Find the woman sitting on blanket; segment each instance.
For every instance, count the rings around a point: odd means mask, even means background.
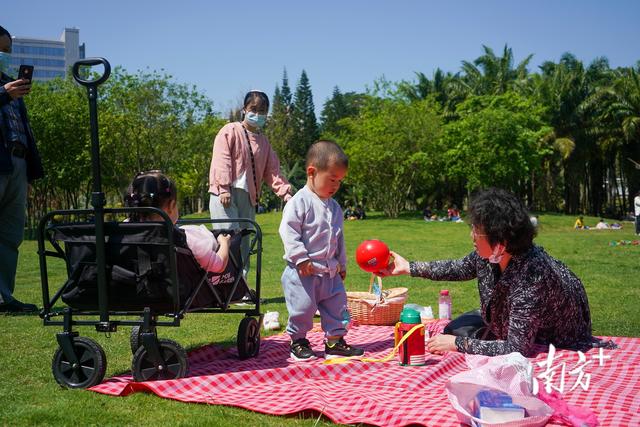
[[[583,283],[561,262],[548,255],[543,248],[532,244],[536,231],[522,202],[512,194],[502,189],[490,189],[478,193],[471,201],[469,208],[471,232],[475,250],[462,259],[425,262],[408,261],[393,251],[394,262],[380,275],[409,275],[434,280],[462,281],[477,278],[481,305],[475,328],[449,328],[448,331],[465,330],[460,336],[444,333],[428,339],[427,350],[437,354],[453,351],[491,356],[519,352],[528,357],[535,353],[535,344],[552,344],[557,347],[583,350],[596,346],[614,346],[612,342],[604,343],[593,337],[589,306]],[[450,325],[456,325],[457,318]],[[467,314],[466,319],[474,316]]]

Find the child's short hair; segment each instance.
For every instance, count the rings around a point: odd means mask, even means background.
[[[320,170],[326,170],[332,165],[342,166],[340,167],[348,168],[348,158],[340,146],[335,141],[329,140],[319,140],[311,145],[307,152],[306,161],[306,167],[313,166]]]
[[[257,90],[251,90],[245,95],[243,104],[243,108],[245,108],[254,100],[258,102],[258,104],[262,104],[266,106],[268,111],[270,103],[267,94],[261,91]]]
[[[170,202],[177,199],[177,189],[175,183],[159,170],[152,170],[138,173],[133,179],[127,190],[125,197],[125,207],[152,207],[160,209],[164,208]],[[130,221],[140,221],[145,219],[149,215],[135,212],[129,214]]]

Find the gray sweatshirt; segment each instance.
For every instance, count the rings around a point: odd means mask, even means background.
[[[346,271],[346,255],[344,239],[343,217],[342,210],[337,202],[333,198],[322,199],[306,186],[295,194],[285,206],[279,232],[284,245],[284,258],[292,268],[307,260],[312,260],[316,268],[333,276],[340,265],[340,271]]]

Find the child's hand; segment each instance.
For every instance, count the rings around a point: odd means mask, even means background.
[[[217,241],[220,246],[227,245],[227,247],[230,243],[231,235],[222,233],[217,236]]]
[[[346,278],[347,273],[346,270],[342,270],[338,272],[340,273],[339,274],[342,280],[344,281]]]
[[[307,260],[297,265],[297,269],[299,273],[302,277],[310,276],[316,273],[316,270],[313,265],[311,260]]]

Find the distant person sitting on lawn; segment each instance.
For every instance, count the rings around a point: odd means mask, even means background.
[[[351,205],[348,205],[346,211],[345,209],[344,214],[343,216],[345,220],[355,220],[359,219],[357,215],[355,210],[353,209]]]
[[[431,210],[430,206],[426,206],[423,210],[423,219],[426,221],[432,221],[432,218],[431,218],[433,214]]]
[[[635,231],[636,235],[640,236],[640,191],[638,191],[634,199],[634,203],[635,225]]]
[[[589,229],[587,228],[589,227],[584,225],[583,216],[579,216],[581,217],[577,218],[574,224],[574,229]]]
[[[281,278],[289,317],[286,329],[291,338],[290,355],[294,361],[304,361],[317,358],[305,336],[313,328],[313,318],[317,309],[320,313],[322,329],[325,333],[325,358],[359,356],[364,354],[364,350],[348,345],[344,339],[349,321],[346,292],[343,281],[346,276],[347,262],[342,211],[339,205],[332,197],[338,190],[347,172],[348,158],[340,147],[333,141],[318,141],[309,148],[306,159],[307,183],[285,206],[279,230],[284,246],[286,266]]]
[[[449,221],[453,221],[454,222],[460,220],[460,212],[455,204],[448,208],[447,213],[447,217]]]
[[[357,205],[355,209],[355,212],[357,219],[362,220],[366,219],[366,214],[364,208],[363,209],[362,205]]]
[[[528,357],[536,353],[535,344],[552,344],[558,348],[585,350],[595,346],[614,346],[613,342],[604,343],[593,337],[589,305],[583,284],[563,263],[553,258],[533,242],[536,231],[522,202],[513,194],[501,189],[489,189],[476,194],[470,202],[469,213],[474,250],[462,259],[425,262],[409,261],[391,251],[394,261],[381,275],[398,275],[407,274],[432,280],[463,281],[477,278],[480,297],[480,312],[474,328],[463,331],[455,326],[458,319],[452,321],[449,328],[460,336],[446,333],[429,338],[427,348],[430,352],[439,354],[452,351],[492,356],[518,352]]]
[[[602,217],[599,222],[596,224],[595,229],[601,230],[602,229],[608,229],[610,228],[609,224],[606,223]]]

